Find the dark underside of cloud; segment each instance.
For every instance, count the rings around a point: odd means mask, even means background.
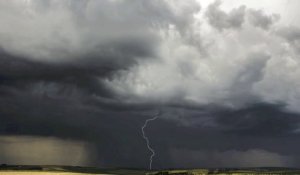
[[[146,119],[153,117],[158,111],[162,111],[158,119],[149,123],[146,132],[156,153],[153,164],[153,168],[203,167],[300,166],[300,135],[299,91],[296,81],[300,74],[298,69],[300,63],[297,54],[299,50],[299,28],[273,27],[280,17],[274,14],[269,15],[260,10],[248,9],[245,5],[226,12],[221,9],[221,1],[214,2],[203,12],[198,3],[192,0],[187,2],[179,1],[115,1],[105,0],[100,1],[76,2],[40,1],[25,3],[0,3],[0,55],[0,163],[12,163],[18,159],[13,150],[24,146],[30,152],[34,148],[53,154],[56,149],[56,158],[44,160],[40,157],[31,157],[24,153],[21,163],[32,164],[38,161],[53,164],[58,159],[60,164],[72,164],[71,159],[63,159],[66,146],[70,148],[70,153],[82,152],[82,156],[73,158],[77,160],[74,165],[109,167],[123,167],[148,168],[150,153],[142,136],[141,128]],[[203,15],[200,21],[193,16],[200,11]],[[199,23],[205,23],[206,27],[202,27]],[[20,147],[12,147],[14,142]]]
[[[157,154],[152,165],[156,168],[193,167],[205,167],[256,166],[262,165],[271,166],[300,166],[296,163],[300,155],[298,147],[300,140],[298,136],[298,129],[300,122],[299,114],[289,112],[284,110],[284,106],[258,103],[239,109],[230,109],[221,107],[217,105],[211,105],[198,107],[185,105],[166,105],[162,107],[152,103],[130,103],[120,102],[109,89],[93,80],[93,72],[88,72],[84,75],[84,69],[77,70],[70,66],[64,68],[20,60],[11,56],[3,68],[7,68],[11,64],[10,73],[2,74],[1,83],[0,117],[1,115],[0,134],[6,136],[25,135],[43,137],[53,137],[84,141],[94,145],[92,160],[86,165],[106,167],[128,167],[147,168],[149,152],[141,135],[141,127],[146,119],[152,117],[159,109],[163,110],[162,117],[150,124],[146,131]],[[2,157],[1,162],[11,162],[9,155],[6,159]],[[258,164],[257,159],[253,158],[253,154],[261,158]],[[9,55],[3,55],[2,60],[8,59]],[[40,72],[38,76],[34,71]],[[75,75],[81,71],[80,75]]]

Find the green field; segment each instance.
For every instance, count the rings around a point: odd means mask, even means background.
[[[89,167],[57,166],[14,166],[2,165],[0,168],[0,175],[86,175],[90,174],[91,175],[95,174],[104,175],[300,175],[300,170],[296,169],[280,168],[255,168],[233,169],[234,168],[228,169],[201,169],[179,170],[168,170],[154,171],[150,171],[135,169],[121,169],[117,168],[113,169],[102,169]]]
[[[300,170],[295,169],[277,168],[250,168],[248,169],[202,169],[182,170],[169,170],[153,172],[145,173],[148,175],[300,175]]]

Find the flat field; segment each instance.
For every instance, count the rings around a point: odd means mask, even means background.
[[[0,166],[0,175],[300,175],[300,170],[292,168],[245,168],[241,169],[237,168],[226,168],[204,169],[192,169],[170,170],[150,171],[135,169],[122,169],[118,168],[112,169],[102,169],[90,167],[83,167],[61,166],[10,166],[6,165],[4,166]]]
[[[82,173],[66,172],[46,172],[42,171],[38,172],[32,171],[0,171],[0,175],[94,175],[96,174]],[[101,175],[109,175],[107,174],[98,174]]]
[[[135,169],[123,169],[119,168],[105,169],[90,167],[67,166],[45,166],[23,165],[0,165],[0,175],[144,175],[148,172],[147,171]]]

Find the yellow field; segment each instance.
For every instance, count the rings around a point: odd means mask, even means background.
[[[44,172],[43,170],[43,172],[23,171],[0,171],[0,175],[96,175],[96,174],[80,173],[64,172]],[[100,175],[108,175],[106,174],[97,174]]]

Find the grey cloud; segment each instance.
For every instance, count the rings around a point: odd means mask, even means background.
[[[35,88],[44,83],[45,88],[54,85],[60,89],[69,89],[77,91],[85,91],[88,95],[115,98],[125,101],[144,101],[154,103],[158,100],[169,102],[173,99],[178,99],[185,103],[191,101],[195,103],[206,104],[219,102],[231,105],[239,104],[241,100],[249,97],[249,101],[258,100],[257,94],[252,94],[251,86],[262,79],[267,57],[273,58],[271,54],[258,51],[256,56],[251,55],[253,51],[248,49],[248,43],[243,47],[248,52],[231,55],[230,50],[236,50],[227,46],[222,46],[206,45],[210,40],[198,32],[201,27],[193,16],[201,9],[195,1],[181,2],[176,6],[175,2],[165,1],[98,1],[88,1],[84,4],[79,1],[63,2],[49,1],[45,4],[31,1],[27,6],[21,3],[21,6],[30,11],[19,18],[14,18],[20,14],[13,11],[2,14],[8,24],[12,23],[4,17],[9,17],[15,22],[23,18],[26,22],[28,16],[32,15],[32,23],[15,23],[11,25],[24,25],[24,27],[33,28],[38,31],[35,36],[30,30],[22,32],[3,27],[3,42],[2,81],[8,84],[13,84]],[[244,18],[245,6],[234,9],[227,14],[219,8],[221,1],[217,1],[210,5],[206,14],[210,18],[209,23],[218,22],[218,18],[227,25],[219,25],[219,29],[241,26]],[[47,29],[40,28],[42,22],[38,14],[54,20],[48,23]],[[2,5],[15,9],[21,8],[10,3]],[[19,45],[25,35],[29,43]],[[67,22],[62,25],[63,29],[59,30],[56,23]],[[62,17],[56,19],[55,12],[62,13]],[[48,56],[38,54],[44,51],[49,52]],[[49,10],[39,11],[40,5]],[[39,45],[39,51],[30,50]],[[216,49],[220,50],[220,55],[216,55]],[[29,50],[23,48],[32,45]],[[186,83],[180,83],[184,77]],[[225,62],[224,55],[229,58]],[[253,59],[255,63],[247,63]],[[242,30],[240,38],[244,35]],[[176,26],[171,31],[172,25]],[[22,28],[17,26],[12,29]],[[219,93],[214,95],[212,91]]]
[[[87,1],[83,3],[82,1],[31,1],[27,3],[22,1],[18,4],[13,2],[2,4],[2,9],[12,9],[12,10],[1,13],[2,22],[5,27],[1,28],[2,33],[0,42],[1,46],[1,80],[7,84],[19,84],[24,85],[29,84],[50,83],[63,87],[79,88],[84,89],[101,96],[112,95],[105,87],[103,80],[112,78],[111,75],[118,71],[127,69],[144,59],[157,59],[157,49],[159,49],[160,39],[157,32],[168,28],[170,24],[175,25],[179,29],[184,31],[195,12],[199,10],[194,1],[191,3],[182,3],[186,6],[177,10],[173,3],[166,1]],[[25,28],[21,32],[19,28]],[[16,12],[20,10],[21,13]]]
[[[300,51],[300,28],[292,26],[293,27],[283,27],[278,30],[277,33],[286,40],[288,44],[298,52]]]
[[[284,109],[284,105],[257,104],[256,104],[254,104],[243,109],[233,110],[223,110],[215,113],[217,126],[224,129],[224,131],[229,132],[240,135],[270,136],[280,136],[293,135],[293,131],[297,128],[299,123],[298,114],[285,111]]]
[[[291,42],[295,42],[295,41],[299,40],[300,36],[300,29],[297,27],[291,27],[289,28],[281,28],[283,29],[279,30],[279,34],[280,34],[284,37],[289,41]]]
[[[219,30],[228,29],[232,28],[235,29],[241,28],[242,24],[244,23],[245,9],[247,7],[243,6],[232,10],[228,13],[227,13],[220,9],[221,2],[220,0],[216,0],[215,2],[209,5],[207,10],[206,13],[205,13],[208,19],[210,24]]]
[[[151,48],[158,46],[154,39],[158,39],[157,30],[168,28],[171,23],[179,28],[185,28],[187,22],[192,15],[197,9],[193,2],[186,7],[176,11],[171,8],[176,8],[171,2],[165,1],[105,1],[63,1],[59,2],[55,1],[30,1],[29,3],[21,2],[17,5],[13,2],[0,5],[4,9],[14,9],[12,10],[3,12],[0,17],[4,27],[1,28],[1,46],[8,52],[26,56],[30,59],[47,62],[73,62],[80,58],[85,59],[95,58],[101,64],[115,64],[115,62],[122,64],[126,64],[137,57],[151,57]],[[23,31],[19,31],[22,27]],[[16,12],[21,10],[21,13]],[[45,10],[40,9],[45,8]]]
[[[149,153],[142,138],[140,129],[145,119],[150,117],[156,112],[157,108],[146,106],[137,110],[137,106],[130,110],[120,110],[115,107],[106,108],[105,105],[97,106],[92,106],[84,100],[65,98],[61,97],[57,98],[24,93],[23,95],[19,94],[17,102],[9,96],[1,99],[1,118],[0,131],[2,135],[29,135],[43,137],[53,136],[65,139],[80,140],[88,142],[95,145],[96,152],[95,159],[91,160],[90,165],[109,167],[113,166],[132,167],[147,167],[147,158]],[[154,166],[157,168],[163,168],[178,167],[173,162],[172,156],[168,153],[170,149],[202,150],[211,151],[218,150],[222,152],[235,149],[241,151],[257,148],[276,153],[286,155],[293,155],[296,157],[300,154],[297,146],[299,142],[298,135],[291,132],[299,122],[297,114],[288,114],[278,112],[279,108],[274,106],[270,107],[258,106],[249,109],[228,111],[228,109],[220,108],[216,106],[211,106],[199,110],[199,108],[183,108],[182,111],[177,107],[165,109],[163,115],[157,121],[151,122],[146,131],[151,141],[152,146],[157,152],[157,156],[154,160]],[[192,158],[188,162],[192,165],[200,163]],[[174,115],[177,115],[181,113],[178,120],[174,120]],[[292,144],[280,144],[283,140],[282,135],[285,141]],[[218,160],[212,159],[211,166],[215,162],[217,165]],[[122,109],[127,107],[123,104],[119,104]],[[170,115],[172,121],[165,115]],[[208,165],[201,162],[203,166]]]
[[[10,85],[2,85],[2,91],[0,103],[1,107],[0,111],[1,115],[0,135],[26,135],[42,137],[57,137],[61,139],[79,140],[95,145],[95,149],[94,156],[87,155],[87,163],[79,162],[74,165],[83,165],[107,167],[117,166],[128,167],[144,167],[146,164],[146,157],[147,152],[140,134],[140,127],[145,117],[148,117],[144,111],[154,110],[147,105],[129,105],[115,101],[111,98],[103,97],[103,101],[98,99],[94,102],[92,93],[87,93],[83,90],[73,85],[68,86],[64,83],[31,83],[32,85],[25,83],[26,87],[15,88],[16,84],[11,88],[3,88]],[[37,156],[35,157],[27,157],[26,161],[32,165],[37,159],[43,162],[50,162],[45,158]],[[5,154],[7,158],[2,161],[12,162],[18,158],[13,154]],[[61,148],[68,147],[68,144],[62,144]],[[73,164],[69,160],[64,164]],[[60,157],[54,157],[53,162]],[[56,161],[59,164],[64,162]],[[15,143],[16,146],[21,144]],[[127,141],[130,140],[130,145]]]
[[[265,14],[263,10],[259,10],[249,9],[247,15],[248,20],[255,26],[267,30],[276,22],[279,20],[280,16],[275,14],[269,15]]]
[[[269,108],[264,110],[260,109],[261,114],[253,116],[242,114],[239,110],[228,115],[223,111],[224,120],[232,115],[236,115],[236,118],[229,120],[227,124],[216,121],[216,125],[201,125],[201,123],[190,126],[183,126],[167,120],[159,120],[151,123],[151,127],[147,128],[147,132],[151,140],[152,145],[158,155],[154,160],[154,166],[172,168],[172,167],[189,168],[213,166],[217,167],[222,166],[246,166],[247,163],[256,166],[270,165],[277,166],[281,162],[283,166],[290,166],[288,167],[298,166],[297,162],[299,153],[297,146],[299,142],[298,136],[290,132],[295,128],[283,124],[286,115],[282,113],[278,122],[272,122],[272,112],[268,113]],[[262,155],[260,162],[254,163],[255,162],[251,157],[245,158],[243,153],[251,150],[265,150],[262,152],[268,152],[274,155],[279,155],[283,157],[282,161],[277,161],[271,162],[272,158],[268,159]],[[268,116],[265,123],[260,129],[256,129],[258,122],[252,122],[260,118],[264,118],[264,116]],[[228,150],[234,150],[242,154],[235,154],[231,159],[227,156],[227,165],[225,159],[226,152],[232,152]],[[248,119],[244,123],[239,121],[235,126],[229,127],[239,117]],[[296,115],[286,120],[292,123],[299,123],[298,116]],[[186,152],[173,155],[171,151],[175,149],[180,150],[186,150]],[[218,108],[210,114],[212,118],[218,114],[213,113],[218,110]],[[194,154],[196,152],[202,152],[202,156]],[[198,114],[197,118],[202,118],[203,116]],[[185,117],[190,117],[187,112]],[[220,158],[216,155],[220,152]],[[191,151],[194,153],[187,154]],[[218,115],[222,115],[222,111]],[[277,129],[281,127],[285,129]],[[222,158],[223,152],[224,153],[223,160]],[[247,154],[244,155],[251,155],[251,153]],[[290,143],[288,144],[281,144],[283,143]],[[220,161],[222,159],[222,165]]]
[[[110,91],[103,86],[99,77],[108,77],[116,68],[107,66],[100,64],[95,64],[81,63],[60,65],[48,64],[37,62],[32,61],[10,55],[2,51],[0,65],[1,69],[1,77],[0,75],[1,86],[3,90],[7,87],[21,89],[33,91],[38,91],[39,85],[45,85],[46,88],[48,83],[51,86],[55,86],[59,88],[62,94],[65,89],[66,93],[69,90],[76,90],[84,91],[89,94],[97,94],[101,96],[109,96]],[[45,87],[45,93],[47,90]]]
[[[240,108],[229,108],[222,106],[213,105],[198,107],[187,106],[183,107],[181,106],[165,107],[164,112],[161,117],[163,119],[172,121],[178,123],[178,125],[185,127],[196,127],[207,129],[211,129],[235,135],[242,136],[268,137],[289,136],[295,136],[298,134],[294,131],[298,130],[300,119],[298,118],[299,114],[287,111],[284,104],[253,103]]]
[[[299,114],[285,109],[290,105],[298,106],[297,101],[287,102],[285,87],[294,87],[282,81],[273,81],[279,71],[285,79],[297,80],[297,74],[286,74],[290,62],[284,59],[278,59],[278,51],[284,50],[279,35],[296,48],[298,41],[298,28],[282,29],[277,33],[263,31],[259,27],[271,27],[270,18],[259,11],[248,11],[242,6],[227,12],[221,10],[220,1],[211,4],[205,14],[209,21],[194,18],[201,6],[195,1],[165,1],[157,0],[109,1],[32,1],[27,4],[13,1],[0,3],[0,97],[0,135],[30,135],[48,143],[40,137],[57,137],[63,139],[79,140],[95,145],[95,159],[91,160],[90,165],[98,166],[147,167],[149,153],[141,136],[140,128],[145,120],[160,108],[164,111],[162,116],[149,127],[146,131],[157,153],[154,162],[155,168],[166,168],[178,166],[180,162],[175,163],[182,151],[188,155],[195,154],[214,157],[209,164],[229,166],[224,160],[226,156],[232,156],[231,165],[254,164],[252,154],[262,158],[260,164],[275,165],[293,165],[290,156],[299,161],[300,153],[298,147],[300,142],[297,131],[299,127]],[[261,92],[265,82],[272,87],[266,90],[283,89],[283,95],[278,98],[283,105],[268,99],[269,95]],[[186,166],[207,164],[199,164],[196,157],[191,156]],[[219,32],[226,29],[240,29],[231,31],[228,36],[221,36]],[[4,154],[12,160],[19,158],[14,155]],[[69,147],[71,143],[61,143],[62,147]],[[169,150],[179,150],[174,156]],[[288,50],[285,55],[295,58]],[[240,159],[249,157],[249,163]],[[281,69],[275,66],[278,60]],[[209,151],[209,156],[201,151]],[[211,30],[211,25],[218,30]],[[279,83],[274,87],[273,82]],[[288,97],[295,97],[287,93]],[[291,144],[280,144],[284,142]],[[246,18],[250,23],[245,22]]]
[[[225,99],[232,101],[234,107],[235,106],[243,106],[243,104],[246,104],[251,103],[254,101],[259,101],[259,97],[253,92],[253,86],[264,78],[264,73],[266,65],[271,56],[266,53],[262,52],[258,52],[250,53],[247,57],[247,61],[242,65],[238,74],[235,78],[232,84],[231,93],[232,94],[228,96],[232,99]],[[244,96],[243,100],[239,97]]]

